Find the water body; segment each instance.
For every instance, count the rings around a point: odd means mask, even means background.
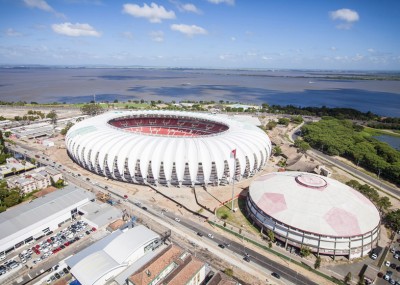
[[[151,100],[175,101],[186,100],[206,100],[239,102],[247,104],[259,104],[263,103],[283,105],[308,106],[345,107],[357,109],[364,112],[370,111],[385,116],[400,117],[400,81],[378,80],[339,80],[324,78],[324,74],[312,73],[303,71],[227,70],[177,69],[77,68],[34,68],[22,69],[0,68],[0,100],[7,101],[35,101],[41,103],[57,102],[76,103],[89,102],[96,93],[96,101],[104,101]]]
[[[379,140],[379,141],[384,142],[388,144],[392,147],[399,151],[400,151],[400,137],[387,135],[378,135],[380,136],[375,136],[373,137]]]

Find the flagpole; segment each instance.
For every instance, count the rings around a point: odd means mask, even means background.
[[[234,161],[233,178],[232,189],[232,193],[231,208],[232,213],[234,210],[234,187],[236,171],[236,150],[235,148],[234,157],[233,155]]]

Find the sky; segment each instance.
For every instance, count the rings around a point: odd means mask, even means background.
[[[54,65],[97,65],[211,68],[316,69],[355,70],[400,70],[400,0],[334,0],[199,0],[195,1],[175,0],[134,1],[106,0],[0,0],[0,64],[25,65],[31,64]]]

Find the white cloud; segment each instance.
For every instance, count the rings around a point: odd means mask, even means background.
[[[53,31],[59,34],[75,37],[84,36],[94,36],[99,37],[101,34],[93,28],[93,27],[86,23],[82,24],[78,23],[74,24],[67,22],[65,23],[57,24],[53,24],[52,27]]]
[[[163,19],[164,20],[169,19],[176,19],[175,12],[171,10],[167,11],[163,6],[159,6],[155,3],[151,3],[149,7],[146,3],[143,4],[143,8],[138,5],[134,4],[129,4],[129,3],[123,5],[123,12],[133,16],[135,17],[139,17],[148,19],[151,23],[161,23]]]
[[[329,49],[332,51],[336,51],[338,49],[334,46],[333,46]]]
[[[236,38],[235,37],[231,37],[231,41],[236,41]]]
[[[366,50],[369,51],[367,52],[373,53],[376,51],[372,48],[370,48]]]
[[[223,4],[233,5],[235,4],[235,0],[209,0],[207,1],[214,4],[218,4],[225,3]]]
[[[185,3],[187,4],[183,4],[179,7],[181,7],[183,11],[196,13],[197,14],[201,14],[201,12],[195,5],[190,3]]]
[[[180,32],[190,37],[194,35],[207,34],[207,32],[204,28],[194,25],[176,24],[171,25],[171,27],[172,30]]]
[[[23,34],[14,30],[13,28],[9,28],[5,30],[4,34],[7,36],[11,37],[15,37],[22,36]]]
[[[352,57],[352,61],[359,61],[364,59],[364,56],[360,54],[356,54],[356,55]]]
[[[32,8],[36,8],[47,12],[51,12],[55,14],[58,17],[62,18],[66,18],[64,14],[60,13],[59,13],[52,8],[45,0],[24,0],[24,2],[28,7]]]
[[[344,8],[345,9],[340,9],[335,11],[331,11],[330,14],[331,18],[334,20],[342,20],[348,22],[355,22],[359,20],[359,16],[357,12],[356,11]]]
[[[161,31],[154,31],[150,33],[150,36],[153,41],[158,42],[163,42],[164,40],[164,33]]]
[[[53,9],[46,1],[42,0],[24,0],[24,2],[28,7],[35,8],[49,12],[53,12],[54,11]]]
[[[338,25],[337,24],[337,28],[342,29],[349,29],[351,28],[353,23],[357,22],[360,18],[358,13],[355,11],[350,9],[344,8],[342,9],[337,9],[339,10],[329,12],[331,19],[336,20],[342,21],[342,23]]]

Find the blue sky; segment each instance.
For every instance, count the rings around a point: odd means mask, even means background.
[[[0,0],[0,64],[93,65],[184,67],[230,68],[260,68],[388,70],[400,70],[400,0],[313,1],[309,0],[200,0],[194,1],[174,0],[158,1],[82,0]]]

